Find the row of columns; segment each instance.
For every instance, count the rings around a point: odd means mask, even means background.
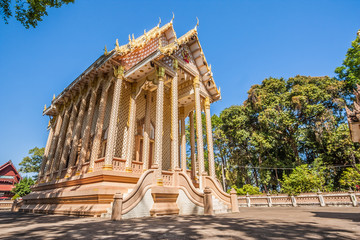
[[[100,81],[96,78],[88,89],[83,90],[82,97],[74,96],[74,100],[64,106],[57,117],[55,125],[50,131],[40,172],[39,177],[50,174],[50,180],[58,168],[57,178],[60,178],[62,171],[66,166],[67,159],[69,158],[68,168],[65,177],[69,177],[76,158],[77,147],[80,139],[82,124],[86,115],[85,130],[82,140],[78,165],[75,174],[79,175],[86,158],[91,138],[91,128],[94,116],[96,99]],[[108,139],[103,170],[112,170],[112,162],[115,152],[118,119],[124,70],[122,66],[118,67],[114,69],[114,76],[108,74],[107,79],[103,79],[98,114],[96,121],[95,134],[93,141],[88,172],[94,172],[94,162],[99,158],[102,134],[108,95],[108,90],[114,81],[114,88],[108,133]],[[173,64],[175,73],[171,83],[171,169],[179,168],[179,118],[181,123],[180,143],[181,149],[180,156],[182,169],[186,172],[186,146],[184,109],[178,109],[178,72],[177,62],[175,59]],[[162,169],[163,123],[163,109],[165,70],[162,66],[157,71],[157,77],[154,83],[157,85],[156,100],[155,141],[154,154],[154,163],[158,164],[158,169]],[[136,110],[134,86],[130,98],[128,122],[124,134],[122,158],[126,159],[126,170],[131,172],[131,163],[133,152],[134,132],[136,121],[135,116]],[[193,81],[195,100],[195,106],[197,133],[197,154],[200,176],[205,172],[201,114],[201,106],[199,77],[197,75]],[[147,91],[143,154],[143,166],[145,170],[148,166],[150,138],[150,115],[151,91]],[[207,139],[209,154],[209,176],[215,176],[214,160],[209,99],[205,98],[205,111],[207,130]],[[195,134],[194,130],[193,111],[190,111],[190,133],[192,176],[196,174]],[[90,99],[88,108],[85,112],[87,100],[90,93]]]

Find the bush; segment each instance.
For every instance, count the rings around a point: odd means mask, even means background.
[[[238,195],[246,195],[248,193],[250,195],[254,195],[261,194],[261,193],[258,187],[255,187],[249,184],[245,184],[247,185],[244,185],[240,188],[238,188],[234,185],[231,187],[235,189]],[[231,190],[227,191],[230,192],[230,191]]]
[[[325,181],[324,177],[320,170],[316,171],[315,169],[310,169],[308,165],[304,164],[295,168],[289,176],[285,175],[282,182],[282,191],[290,195],[297,195],[303,192],[316,192],[318,189],[322,189],[323,185],[324,185]]]
[[[357,190],[360,188],[360,173],[353,168],[345,168],[347,169],[343,172],[339,181],[341,186],[347,189],[351,188]],[[356,164],[357,168],[360,169],[360,164]]]
[[[15,196],[13,198],[16,196],[17,197],[22,197],[30,193],[31,191],[30,187],[35,183],[33,179],[29,177],[26,177],[21,180],[20,181],[19,183],[15,184],[15,188],[13,188],[11,192],[15,194]]]

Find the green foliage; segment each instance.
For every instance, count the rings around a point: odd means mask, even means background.
[[[353,42],[352,41],[351,48],[349,48],[347,52],[346,57],[343,62],[342,66],[336,68],[335,72],[338,76],[338,79],[344,81],[346,84],[346,89],[349,91],[350,95],[355,88],[356,88],[356,84],[360,84],[360,29],[356,38]]]
[[[315,77],[297,76],[293,78],[285,79],[267,78],[259,85],[253,85],[248,92],[248,97],[243,105],[230,107],[222,111],[219,117],[213,115],[213,130],[215,154],[217,165],[217,174],[219,179],[225,178],[226,186],[251,184],[259,187],[261,191],[280,191],[282,182],[283,176],[290,174],[292,169],[306,163],[318,168],[324,168],[321,173],[325,179],[321,189],[336,189],[340,188],[338,180],[342,171],[327,168],[328,165],[341,165],[353,163],[353,159],[360,159],[359,147],[351,141],[344,111],[345,102],[343,97],[347,94],[344,90],[345,83],[334,78],[326,77]]]
[[[30,193],[31,191],[30,187],[35,183],[33,179],[29,177],[26,177],[21,180],[20,181],[19,183],[15,184],[15,187],[10,191],[16,195],[14,196],[22,197]]]
[[[20,167],[19,170],[20,172],[29,173],[38,173],[40,170],[40,168],[42,160],[44,153],[44,148],[40,148],[36,147],[34,148],[29,150],[29,154],[32,154],[29,156],[24,157],[22,161],[19,163]]]
[[[25,28],[29,28],[30,26],[35,28],[37,26],[38,22],[43,20],[42,18],[48,15],[47,11],[49,7],[50,8],[58,8],[65,4],[72,3],[76,0],[16,0],[14,8],[15,16],[16,20],[20,21]],[[13,16],[13,10],[11,6],[11,0],[0,0],[0,13],[5,23],[8,23],[8,19]]]
[[[346,189],[352,188],[357,190],[360,189],[360,173],[353,168],[345,168],[347,169],[343,172],[341,177],[339,181],[342,187],[343,187]],[[357,168],[359,169],[360,168],[360,164],[357,164]]]
[[[249,184],[246,184],[244,185],[240,188],[238,188],[234,185],[231,187],[234,188],[236,191],[238,196],[239,195],[247,195],[245,194],[253,195],[257,195],[262,193],[260,192],[259,188]],[[230,190],[227,191],[230,192]]]
[[[282,183],[282,191],[290,195],[297,195],[303,192],[315,192],[319,189],[321,189],[325,181],[325,180],[322,174],[318,172],[314,169],[310,169],[307,164],[303,164],[303,165],[296,167],[293,171],[289,176],[285,175]]]

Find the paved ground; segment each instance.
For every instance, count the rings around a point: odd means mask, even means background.
[[[54,215],[27,214],[6,212],[0,212],[0,239],[207,239],[308,239],[360,239],[360,207],[332,207],[286,208],[242,208],[239,214],[226,214],[209,217],[205,216],[193,216],[146,218],[113,222],[109,220],[97,218],[82,218]]]

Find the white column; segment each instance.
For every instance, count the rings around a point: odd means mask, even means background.
[[[65,141],[64,147],[61,155],[59,169],[57,177],[58,179],[61,177],[61,173],[65,166],[69,155],[70,146],[73,134],[75,122],[76,118],[78,114],[78,107],[79,99],[78,95],[76,96],[74,96],[74,102],[73,107],[70,118],[68,128],[67,126]]]
[[[185,126],[185,118],[184,107],[180,108],[180,113],[181,131],[181,137],[180,135],[181,143],[181,158],[180,156],[181,162],[181,168],[185,173],[187,169],[186,162],[186,143]]]
[[[51,124],[51,120],[49,123],[50,127],[50,129],[46,145],[42,161],[37,181],[39,182],[40,180],[43,176],[44,170],[47,163],[49,159],[48,158],[49,151],[50,149],[50,145],[54,144],[53,143],[54,128],[56,127]]]
[[[200,89],[199,76],[195,76],[193,84],[194,84],[195,105],[196,117],[197,142],[197,150],[199,166],[199,171],[200,179],[202,179],[201,175],[206,174],[205,170],[204,159],[203,136],[202,129],[201,108],[200,95]],[[200,185],[201,190],[203,186],[202,184],[204,184],[200,181]]]
[[[69,123],[70,117],[71,112],[73,107],[73,103],[69,102],[64,106],[64,112],[63,122],[62,120],[60,135],[59,134],[57,145],[55,145],[54,151],[52,156],[54,156],[52,164],[49,167],[49,172],[51,172],[51,174],[50,178],[52,179],[55,171],[58,170],[59,165],[62,152],[64,145],[67,129]],[[50,153],[51,155],[51,151],[50,149]]]
[[[132,172],[132,165],[133,155],[134,143],[135,139],[134,138],[135,134],[136,114],[136,98],[135,93],[136,87],[135,83],[133,83],[131,89],[131,93],[129,105],[128,128],[127,134],[126,163],[126,171],[128,172]]]
[[[106,170],[112,170],[112,163],[115,151],[116,144],[117,128],[117,120],[119,111],[119,107],[121,94],[121,90],[124,73],[124,68],[121,66],[117,67],[119,68],[114,68],[115,84],[113,98],[110,118],[108,135],[108,139],[106,152],[105,157],[105,163],[103,169]]]
[[[206,121],[207,137],[208,154],[209,168],[209,174],[210,176],[215,178],[216,176],[215,171],[214,152],[213,145],[212,128],[210,110],[210,101],[209,97],[206,97],[205,100],[204,105]]]
[[[69,162],[65,178],[69,178],[72,173],[71,174],[71,170],[74,164],[75,164],[76,156],[78,149],[79,140],[81,136],[81,132],[83,120],[83,118],[85,114],[86,103],[87,103],[86,99],[88,95],[88,92],[83,92],[81,97],[80,95],[81,101],[80,108],[78,116],[76,120],[72,144],[69,157]],[[87,91],[87,90],[88,89],[84,90]]]
[[[174,60],[173,64],[173,68],[175,72],[175,76],[172,80],[171,89],[171,161],[171,169],[174,170],[174,169],[179,167],[179,150],[178,146],[179,142],[178,135],[178,127],[179,129],[178,122],[178,72],[177,74],[178,67],[177,60]]]
[[[95,120],[97,121],[95,129],[95,136],[94,138],[92,147],[90,160],[88,172],[93,172],[94,170],[94,166],[95,162],[98,158],[100,151],[101,144],[101,140],[103,128],[105,114],[107,98],[108,94],[108,90],[111,85],[111,75],[110,78],[105,79],[103,83],[100,100],[98,118]]]
[[[195,136],[194,119],[194,113],[195,112],[191,111],[189,116],[190,126],[190,137],[191,155],[191,159],[192,173],[192,177],[195,178],[197,170],[196,156],[195,147]]]
[[[163,131],[163,113],[164,91],[164,84],[165,70],[163,67],[159,67],[157,74],[157,90],[156,109],[156,113],[155,134],[155,144],[154,157],[154,161],[158,166],[158,172],[157,174],[158,178],[161,178],[162,166],[162,151],[163,143],[162,145]]]
[[[144,128],[143,145],[143,157],[142,155],[143,163],[143,170],[147,170],[149,162],[149,158],[150,140],[151,122],[150,123],[151,105],[151,99],[152,95],[151,91],[147,91],[146,98],[145,120]]]
[[[76,175],[80,175],[80,172],[82,168],[83,163],[85,162],[87,153],[88,151],[90,140],[92,121],[93,123],[93,118],[95,111],[96,97],[97,99],[98,82],[99,84],[98,78],[95,78],[92,84],[91,94],[89,102],[89,106],[87,112],[86,124],[84,134],[82,141],[82,144],[80,152],[78,168],[77,169]]]

